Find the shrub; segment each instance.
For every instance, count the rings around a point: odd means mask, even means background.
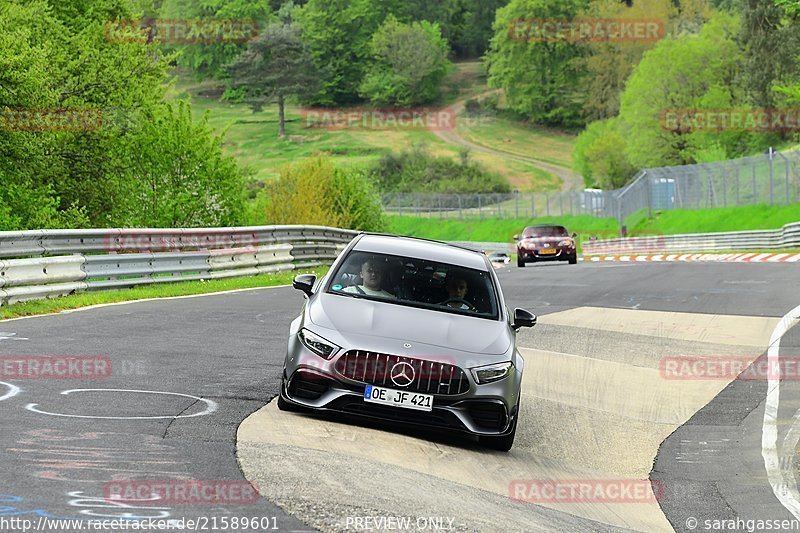
[[[461,153],[458,160],[446,157],[432,156],[424,146],[418,145],[409,150],[383,156],[372,170],[380,189],[385,192],[423,192],[446,193],[498,193],[511,191],[508,183],[499,175],[488,171],[483,165],[470,159],[467,153]]]
[[[271,224],[299,224],[322,225],[368,231],[383,231],[385,226],[381,203],[371,179],[364,171],[338,168],[325,158],[316,158],[283,168],[278,180],[267,184],[256,203],[264,206],[267,222]]]

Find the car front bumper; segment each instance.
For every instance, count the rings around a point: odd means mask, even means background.
[[[507,377],[495,382],[481,385],[477,384],[468,368],[463,368],[469,387],[464,392],[457,394],[433,394],[432,411],[423,411],[368,403],[363,400],[365,389],[372,379],[350,379],[337,369],[339,359],[352,351],[343,350],[329,361],[318,356],[309,350],[293,335],[290,339],[280,394],[284,401],[310,410],[335,412],[407,425],[441,429],[477,436],[499,436],[507,434],[513,429],[518,412],[522,365],[518,362]],[[404,389],[390,384],[373,383],[377,385],[399,390]],[[421,358],[409,356],[390,356],[416,360]]]

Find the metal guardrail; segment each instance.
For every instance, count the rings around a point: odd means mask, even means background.
[[[136,285],[254,275],[314,267],[331,263],[358,232],[319,226],[264,226],[236,228],[151,229],[47,230],[0,232],[0,306],[28,300],[56,297],[83,291],[128,288]]]
[[[633,254],[673,252],[745,251],[762,249],[766,250],[796,248],[800,248],[800,222],[788,224],[777,230],[766,230],[674,235],[666,235],[635,237],[583,242],[583,255],[614,254]]]

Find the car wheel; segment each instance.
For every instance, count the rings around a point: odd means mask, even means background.
[[[519,409],[520,404],[518,400],[516,414],[511,431],[509,434],[501,436],[481,436],[479,439],[480,444],[488,448],[489,448],[501,451],[509,451],[512,447],[514,442],[520,410]]]
[[[577,264],[577,255],[571,255],[568,260],[569,264],[573,264],[571,265]]]
[[[525,267],[525,262],[518,254],[517,261],[517,266],[521,268],[524,267]]]

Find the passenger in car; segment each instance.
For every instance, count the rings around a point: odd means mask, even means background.
[[[446,275],[446,289],[449,297],[442,303],[450,307],[467,310],[472,310],[475,308],[465,300],[468,290],[468,285],[466,279],[456,273],[451,271]]]
[[[389,298],[395,298],[395,296],[382,288],[382,284],[384,279],[384,267],[380,262],[374,259],[367,259],[362,263],[360,273],[362,281],[362,285],[355,285],[345,288],[342,292]]]

